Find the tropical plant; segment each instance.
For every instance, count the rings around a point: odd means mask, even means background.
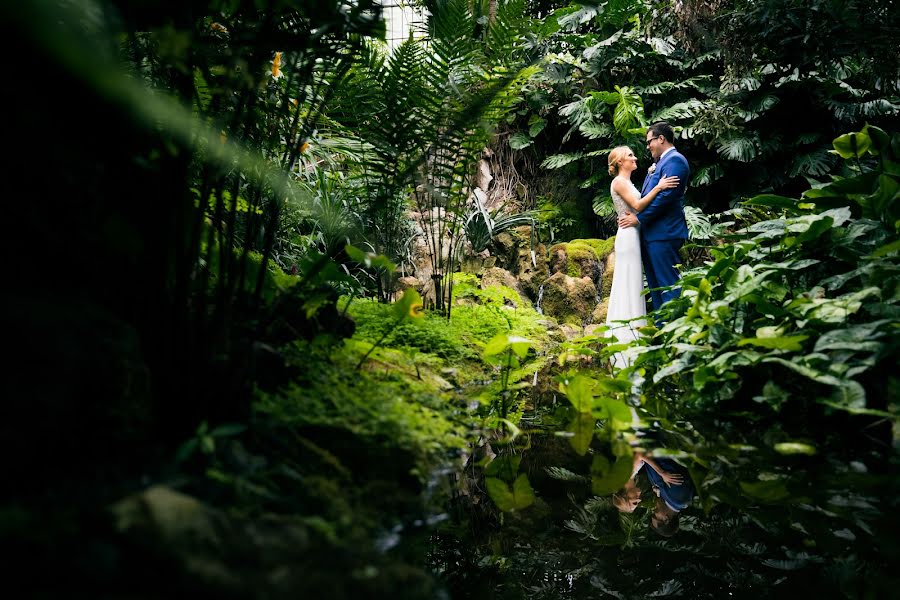
[[[411,197],[415,216],[431,262],[434,305],[449,315],[450,274],[455,268],[471,199],[471,175],[475,161],[490,138],[491,130],[518,100],[518,90],[532,71],[515,52],[523,19],[521,2],[500,2],[494,19],[480,19],[465,0],[443,0],[428,4],[427,38],[406,40],[387,59],[375,48],[366,49],[365,60],[351,72],[350,85],[328,115],[367,144],[361,176],[366,183],[369,228],[382,234],[371,242],[374,250],[394,258],[407,240],[396,234],[397,222],[405,218],[406,197]]]

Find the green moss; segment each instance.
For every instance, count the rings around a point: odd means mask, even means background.
[[[454,273],[453,278],[453,299],[469,299],[479,304],[502,306],[512,303],[515,307],[523,304],[523,300],[516,291],[505,285],[494,285],[482,290],[478,276],[473,274],[463,273]]]
[[[569,242],[554,245],[550,250],[551,256],[556,249],[561,249],[566,253],[567,261],[564,272],[571,277],[581,277],[581,264],[586,260],[602,261],[614,250],[615,236],[606,240],[600,239],[576,239]]]
[[[571,240],[570,244],[588,245],[592,248],[597,258],[601,260],[605,259],[609,254],[613,252],[615,243],[615,235],[607,239],[581,239]]]
[[[439,358],[447,364],[471,363],[476,372],[483,368],[480,348],[498,333],[511,331],[532,340],[537,348],[542,348],[551,343],[545,325],[540,322],[547,319],[529,307],[511,308],[503,305],[503,299],[507,294],[502,287],[481,290],[473,286],[469,275],[464,275],[457,284],[463,293],[469,293],[482,299],[492,298],[496,301],[483,304],[459,305],[452,308],[450,321],[436,313],[427,312],[420,323],[405,322],[397,326],[391,312],[391,306],[371,301],[356,301],[352,303],[348,312],[357,324],[353,339],[372,344],[385,336],[381,346],[389,348],[413,348],[424,354]],[[517,302],[521,302],[517,294],[510,290]],[[343,298],[338,305],[343,306]]]

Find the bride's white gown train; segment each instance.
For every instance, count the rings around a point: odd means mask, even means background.
[[[612,287],[609,299],[606,323],[611,329],[606,334],[622,342],[632,341],[638,337],[637,329],[646,325],[646,320],[640,317],[646,316],[646,304],[643,295],[643,278],[639,226],[618,229],[615,242],[615,263]],[[617,216],[621,217],[626,213],[637,213],[612,188],[612,183],[610,189]],[[627,352],[618,352],[613,357],[613,366],[618,370],[631,364],[633,357]],[[621,178],[633,189],[635,194],[640,198],[640,193],[629,179]]]

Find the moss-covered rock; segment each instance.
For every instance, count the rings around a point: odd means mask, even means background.
[[[539,243],[532,249],[530,245],[518,248],[518,256],[514,272],[522,290],[533,300],[537,299],[540,287],[549,276],[549,270],[546,245]]]
[[[589,277],[595,285],[599,284],[605,267],[605,260],[614,249],[615,237],[606,240],[594,239],[579,239],[554,245],[550,250],[550,259],[549,270],[551,274],[562,272],[572,277]]]
[[[482,291],[492,287],[499,288],[504,288],[513,292],[518,298],[518,302],[514,302],[516,307],[523,306],[531,306],[531,301],[522,288],[519,281],[513,274],[506,270],[498,267],[492,267],[484,270],[482,275],[480,284]]]
[[[572,277],[563,272],[557,272],[550,277],[545,284],[542,306],[545,314],[555,317],[562,322],[572,323],[580,326],[588,322],[596,304],[597,288],[589,277]]]

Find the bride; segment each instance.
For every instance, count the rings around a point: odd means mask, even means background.
[[[607,334],[622,343],[637,339],[637,329],[645,325],[646,306],[643,294],[643,276],[639,230],[637,226],[618,229],[615,242],[615,267],[608,307],[606,323],[610,328]],[[680,179],[676,176],[665,177],[642,198],[630,178],[637,165],[637,158],[628,146],[618,146],[611,151],[608,158],[609,174],[614,176],[610,189],[617,216],[621,217],[627,212],[638,213],[648,206],[661,190],[677,187]],[[620,351],[613,356],[613,366],[618,369],[628,366],[631,360]]]

